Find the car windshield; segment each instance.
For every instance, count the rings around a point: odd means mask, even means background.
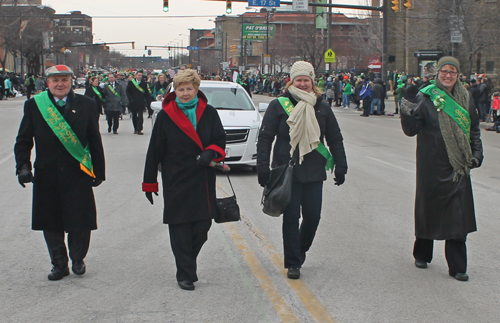
[[[210,87],[205,87],[201,86],[200,90],[204,93],[208,100],[208,103],[217,109],[234,110],[254,110],[252,103],[247,96],[244,89],[239,88],[235,87],[230,88]]]

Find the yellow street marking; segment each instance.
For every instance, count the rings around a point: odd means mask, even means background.
[[[325,323],[335,323],[336,321],[330,314],[320,301],[316,297],[303,280],[294,280],[286,278],[287,283],[296,294],[304,305],[304,306],[318,322]],[[259,244],[264,253],[270,255],[270,260],[279,271],[286,277],[286,270],[283,266],[283,256],[273,247],[271,242],[259,231],[257,227],[252,224],[246,216],[242,216],[242,221],[247,227],[255,241]]]
[[[253,252],[246,242],[238,229],[234,223],[226,223],[225,225],[233,241],[240,251],[255,277],[271,302],[276,312],[281,318],[283,322],[300,322],[293,312],[279,293],[272,280],[266,272]]]

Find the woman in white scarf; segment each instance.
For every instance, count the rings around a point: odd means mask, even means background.
[[[335,161],[335,179],[336,185],[340,185],[344,182],[347,166],[342,136],[337,122],[332,110],[326,101],[321,100],[321,94],[318,87],[314,83],[315,74],[313,66],[309,63],[304,61],[300,61],[293,64],[291,71],[291,80],[285,88],[286,92],[284,96],[289,99],[286,111],[278,99],[271,102],[264,117],[259,135],[257,147],[257,168],[259,184],[264,187],[269,179],[270,170],[268,166],[274,167],[288,163],[291,155],[297,159],[293,174],[292,195],[291,201],[283,215],[284,266],[288,269],[288,279],[300,279],[300,269],[311,246],[318,226],[321,214],[323,183],[327,178],[325,167],[326,159],[316,148],[325,145]],[[302,215],[302,223],[298,225]],[[271,148],[273,151],[271,163]],[[297,150],[298,154],[294,155]]]

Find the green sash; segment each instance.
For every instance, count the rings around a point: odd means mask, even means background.
[[[144,93],[144,89],[141,88],[137,82],[135,78],[131,80],[133,81],[132,82],[138,90],[142,93]]]
[[[106,101],[102,96],[102,95],[97,89],[95,86],[92,86],[93,90],[97,96],[98,96],[101,101],[102,102],[106,102]]]
[[[120,100],[121,98],[121,97],[119,93],[117,93],[111,84],[108,84],[108,88],[112,91],[112,93],[118,97]]]
[[[165,94],[165,89],[162,87],[160,87],[160,91],[159,89],[158,93],[163,96],[164,92]]]
[[[150,95],[152,94],[152,93],[149,83],[147,83],[147,88]]]
[[[429,96],[433,103],[437,107],[438,112],[442,110],[450,116],[460,127],[464,132],[470,141],[470,136],[471,120],[468,111],[461,107],[456,101],[435,85],[431,84],[420,91]]]
[[[80,164],[80,169],[90,176],[95,178],[95,173],[94,175],[90,151],[88,147],[84,148],[78,138],[69,125],[53,104],[48,95],[48,92],[44,91],[34,96],[35,101],[42,116],[57,137],[66,149]]]
[[[326,160],[326,164],[325,169],[330,171],[333,172],[334,167],[335,163],[333,158],[329,151],[321,141],[316,149]],[[283,108],[287,114],[289,116],[291,112],[294,108],[294,106],[290,99],[286,97],[279,97],[278,99]]]

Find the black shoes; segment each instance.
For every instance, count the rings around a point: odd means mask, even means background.
[[[458,273],[454,274],[454,275],[450,273],[450,277],[451,276],[460,281],[467,281],[469,280],[469,276],[465,273]]]
[[[49,275],[48,274],[48,279],[52,281],[61,280],[64,276],[68,276],[70,273],[69,274],[69,269],[67,266],[62,268],[54,266],[51,271]]]
[[[113,131],[113,134],[118,134],[118,132],[117,131]]]
[[[300,277],[300,268],[288,268],[287,278],[288,277],[290,279],[299,279]]]
[[[417,268],[421,268],[424,269],[428,267],[427,264],[427,262],[423,261],[415,260],[415,265]]]
[[[74,274],[79,275],[83,275],[86,271],[86,266],[83,260],[79,261],[75,261],[72,266],[72,270]]]
[[[195,288],[193,282],[189,281],[178,281],[178,284],[181,289],[186,290],[194,290]]]

